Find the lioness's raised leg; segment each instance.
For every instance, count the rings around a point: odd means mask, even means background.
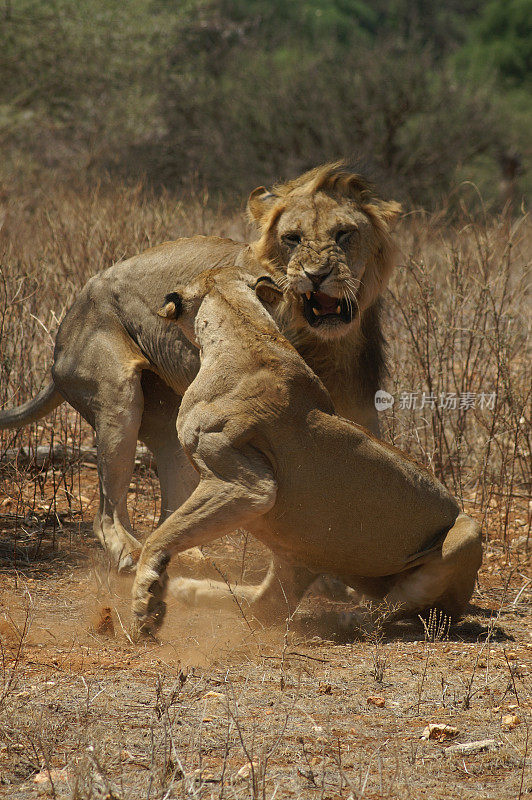
[[[166,567],[172,555],[209,542],[241,526],[247,526],[270,509],[276,500],[276,485],[271,468],[258,452],[246,444],[239,450],[232,447],[222,432],[202,433],[199,446],[204,459],[196,451],[194,458],[201,475],[199,485],[179,509],[170,515],[146,540],[138,564],[133,590],[133,632],[137,634],[154,630],[162,623],[165,611],[164,597],[167,583]]]

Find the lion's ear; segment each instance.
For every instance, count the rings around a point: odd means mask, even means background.
[[[402,207],[400,203],[394,201],[374,200],[371,204],[380,218],[384,221],[389,228],[393,228],[397,221],[402,211]]]
[[[178,292],[173,292],[166,295],[165,299],[165,303],[163,307],[157,311],[158,316],[168,319],[176,319],[181,315],[183,308],[183,302],[182,297]]]
[[[263,218],[271,209],[274,204],[278,199],[276,195],[272,193],[263,186],[260,186],[253,190],[248,198],[247,211],[249,216],[252,221],[260,222]]]
[[[277,285],[270,276],[261,276],[255,284],[254,289],[258,298],[262,301],[270,305],[276,305],[283,298],[283,292]]]

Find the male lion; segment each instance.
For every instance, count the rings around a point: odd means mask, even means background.
[[[126,503],[138,438],[144,442],[155,456],[161,488],[161,523],[189,495],[198,480],[182,453],[175,429],[180,399],[198,371],[197,351],[175,326],[166,325],[157,314],[169,286],[190,282],[208,266],[237,264],[257,276],[269,271],[282,286],[286,293],[275,314],[281,328],[329,390],[339,413],[378,431],[373,398],[383,369],[383,343],[379,318],[379,299],[393,267],[393,248],[388,228],[399,212],[398,203],[379,200],[359,176],[347,172],[340,163],[319,167],[268,192],[263,186],[251,193],[248,205],[249,215],[260,227],[260,240],[250,245],[226,239],[198,236],[163,244],[109,268],[89,280],[66,315],[58,331],[52,370],[53,381],[34,399],[17,408],[0,412],[0,428],[19,427],[41,418],[66,400],[96,429],[101,506],[94,522],[95,532],[120,569],[134,566],[141,546],[132,534]]]
[[[395,610],[410,612],[438,605],[454,616],[470,598],[481,561],[480,526],[461,511],[457,502],[430,472],[389,445],[380,442],[361,426],[337,416],[329,393],[281,332],[254,292],[272,309],[282,295],[269,276],[258,278],[234,267],[207,271],[185,289],[168,295],[162,315],[173,320],[201,352],[201,369],[183,397],[177,421],[178,437],[201,479],[193,494],[148,537],[140,555],[133,590],[134,632],[151,632],[161,624],[165,611],[166,567],[171,555],[211,541],[242,525],[272,550],[277,570],[258,587],[227,588],[225,584],[179,579],[181,594],[212,600],[236,596],[251,602],[254,613],[270,619],[273,614],[284,616],[294,610],[308,585],[321,573],[333,574],[355,589],[386,600]]]

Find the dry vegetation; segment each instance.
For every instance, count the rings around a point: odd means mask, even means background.
[[[5,432],[0,440],[0,595],[0,797],[23,798],[41,795],[80,798],[322,798],[524,798],[532,793],[530,726],[532,722],[530,534],[530,354],[527,350],[530,300],[527,283],[532,241],[530,224],[525,218],[472,220],[464,209],[459,222],[413,214],[400,225],[401,261],[387,299],[386,322],[390,361],[388,391],[396,397],[394,407],[382,415],[386,437],[433,468],[485,529],[485,557],[470,615],[453,628],[440,618],[381,627],[364,640],[347,641],[334,621],[343,604],[309,595],[301,612],[282,630],[262,630],[236,608],[232,617],[171,607],[161,643],[134,647],[127,637],[129,578],[116,578],[109,570],[89,529],[98,494],[90,430],[67,405],[29,430]],[[140,188],[113,189],[105,184],[82,191],[46,190],[35,204],[15,197],[6,207],[0,238],[0,403],[11,406],[31,396],[46,382],[56,328],[80,285],[97,270],[162,240],[197,232],[246,237],[240,214],[212,208],[207,198],[152,197]],[[236,533],[208,551],[222,573],[249,582],[261,574],[266,554]],[[153,529],[158,512],[157,482],[146,459],[140,457],[130,494],[131,516],[140,535]],[[496,740],[487,750],[466,754],[446,749],[455,743]],[[449,724],[432,738],[420,739],[428,723]],[[417,408],[402,408],[409,393],[416,393]]]

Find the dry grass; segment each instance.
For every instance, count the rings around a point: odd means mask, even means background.
[[[110,574],[88,529],[97,500],[97,475],[84,454],[92,445],[92,432],[67,405],[28,430],[3,433],[0,442],[0,591],[4,612],[0,627],[0,796],[23,798],[41,795],[80,798],[308,798],[525,797],[531,792],[529,727],[531,722],[530,487],[529,263],[532,250],[531,226],[527,219],[470,219],[464,209],[461,222],[451,225],[442,217],[410,216],[400,226],[401,263],[389,291],[385,323],[390,352],[389,390],[396,402],[382,417],[386,437],[427,464],[458,495],[467,511],[484,522],[487,549],[472,616],[450,630],[443,619],[379,630],[368,641],[346,642],[330,622],[342,605],[311,597],[286,631],[257,629],[237,613],[232,617],[171,609],[160,646],[133,647],[126,637],[130,580]],[[198,232],[244,237],[248,234],[239,214],[212,208],[207,198],[151,197],[139,187],[114,189],[103,185],[76,193],[54,188],[33,204],[23,198],[10,199],[0,237],[0,402],[9,406],[29,398],[46,382],[55,332],[78,287],[95,271],[159,241]],[[156,478],[143,461],[136,470],[129,501],[136,530],[144,534],[156,524],[158,500]],[[211,548],[224,574],[253,581],[264,566],[264,553],[250,541],[245,560],[238,535]],[[496,749],[467,756],[445,754],[450,743],[495,738]],[[460,731],[455,741],[419,740],[427,722],[448,723]],[[112,622],[104,636],[92,613],[110,606]],[[53,460],[42,456],[50,446],[67,457]],[[401,408],[409,393],[416,393],[417,408]],[[460,408],[460,397],[475,401],[475,407]],[[383,708],[367,701],[376,695],[385,698]],[[40,457],[29,464],[20,448]],[[514,715],[519,722],[504,726],[503,718]]]

